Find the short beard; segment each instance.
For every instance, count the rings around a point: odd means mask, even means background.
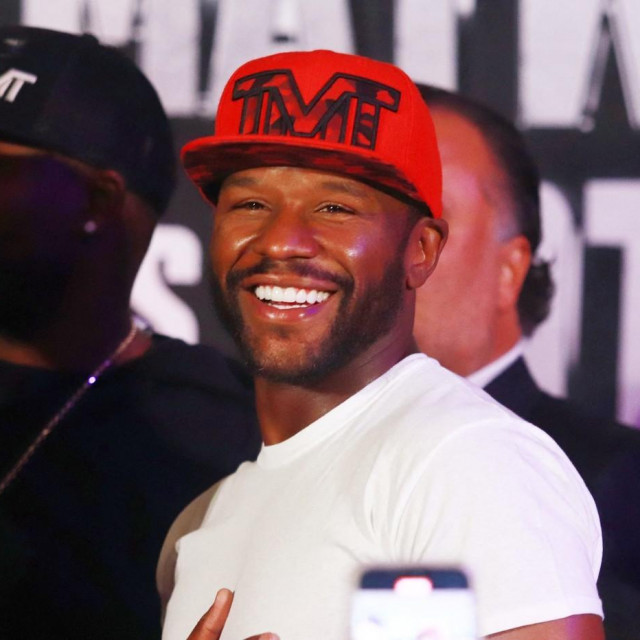
[[[302,365],[288,368],[266,365],[260,361],[259,355],[251,344],[238,304],[238,282],[249,275],[269,272],[276,263],[266,258],[254,268],[228,274],[226,284],[229,295],[225,295],[216,276],[211,274],[211,291],[220,319],[233,338],[246,365],[252,374],[272,381],[300,386],[315,384],[343,367],[365,351],[381,337],[387,334],[393,325],[401,308],[404,294],[404,270],[402,256],[404,252],[400,251],[396,260],[386,268],[384,278],[375,286],[371,286],[356,301],[353,296],[355,285],[352,278],[343,277],[338,280],[332,275],[314,273],[314,269],[303,262],[287,261],[288,272],[300,275],[316,275],[336,281],[343,293],[341,303],[327,338],[317,348],[316,354]]]

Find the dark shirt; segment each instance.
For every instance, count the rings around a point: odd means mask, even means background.
[[[602,420],[590,415],[567,400],[554,397],[544,392],[537,385],[521,357],[484,388],[490,395],[515,413],[548,433],[563,449],[581,475],[594,498],[600,517],[603,535],[603,560],[598,585],[605,613],[604,623],[607,640],[638,640],[640,636],[640,431],[612,421]]]
[[[154,335],[152,348],[142,357],[105,373],[55,429],[10,487],[0,497],[0,639],[22,640],[153,639],[160,638],[160,609],[155,587],[155,565],[165,534],[181,509],[218,479],[234,471],[241,461],[256,456],[260,443],[250,382],[234,364],[210,347],[188,345],[178,340]],[[68,374],[0,363],[0,474],[4,475],[45,424],[83,381],[87,374]]]

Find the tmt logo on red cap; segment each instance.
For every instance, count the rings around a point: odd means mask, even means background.
[[[400,101],[400,91],[389,86],[369,79],[348,74],[336,73],[324,84],[307,104],[290,69],[260,72],[242,77],[235,82],[231,99],[243,101],[238,133],[242,134],[312,138],[320,138],[327,141],[371,149],[375,149],[381,108],[396,112]]]

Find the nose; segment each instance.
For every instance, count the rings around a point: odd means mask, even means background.
[[[311,258],[317,255],[319,245],[316,236],[312,223],[301,209],[293,206],[284,206],[273,210],[266,219],[256,235],[253,248],[257,253],[275,260],[280,260],[292,258]]]

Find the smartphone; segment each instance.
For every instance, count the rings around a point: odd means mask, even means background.
[[[476,640],[476,618],[474,594],[466,572],[460,567],[414,567],[370,567],[363,570],[353,597],[351,610],[350,633],[351,640]]]

